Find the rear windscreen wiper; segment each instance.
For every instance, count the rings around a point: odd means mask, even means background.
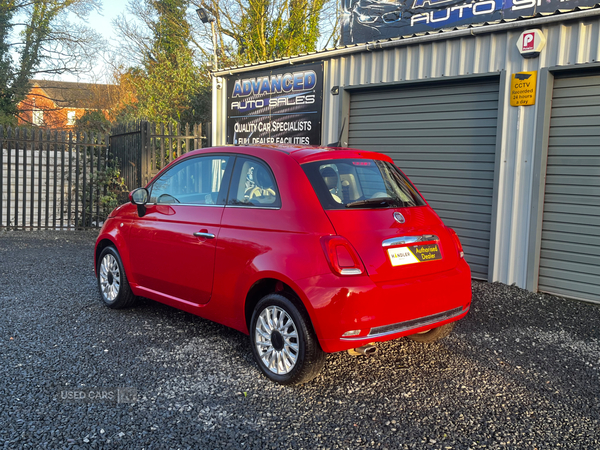
[[[347,208],[351,208],[363,206],[382,207],[387,207],[393,204],[397,203],[397,200],[390,197],[382,197],[376,198],[354,201],[349,203],[345,205]]]

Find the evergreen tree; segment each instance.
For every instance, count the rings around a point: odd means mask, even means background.
[[[159,123],[180,122],[195,122],[203,119],[194,113],[194,100],[202,84],[199,68],[194,65],[194,54],[189,45],[191,38],[190,28],[185,15],[189,4],[187,0],[145,0],[142,5],[130,4],[131,10],[137,17],[138,21],[145,24],[149,32],[144,38],[132,25],[125,21],[118,22],[117,25],[129,42],[138,42],[134,47],[140,54],[141,70],[131,69],[127,71],[128,81],[135,91],[137,117]]]

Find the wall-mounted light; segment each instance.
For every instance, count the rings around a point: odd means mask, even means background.
[[[215,18],[210,16],[207,11],[203,8],[198,8],[196,11],[201,21],[205,24],[210,22],[211,26],[213,46],[213,59],[212,70],[218,70],[217,51],[217,41],[215,27]]]
[[[332,95],[338,95],[339,93],[339,86],[334,86],[331,90]]]
[[[206,23],[214,21],[214,18],[210,17],[207,12],[204,8],[198,8],[196,11],[200,19],[203,23]]]

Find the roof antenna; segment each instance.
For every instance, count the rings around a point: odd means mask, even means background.
[[[341,143],[342,137],[344,130],[345,126],[346,118],[344,118],[343,124],[341,128],[338,141],[333,143],[327,144],[327,147],[341,147]]]

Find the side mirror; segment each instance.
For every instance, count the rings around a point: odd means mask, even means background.
[[[148,202],[149,198],[149,193],[147,189],[145,188],[140,188],[133,190],[129,195],[129,196],[131,203],[139,206],[144,205]]]
[[[145,188],[138,188],[129,193],[129,198],[131,203],[137,206],[138,217],[142,217],[146,214],[146,209],[145,205],[149,199],[149,191]]]

